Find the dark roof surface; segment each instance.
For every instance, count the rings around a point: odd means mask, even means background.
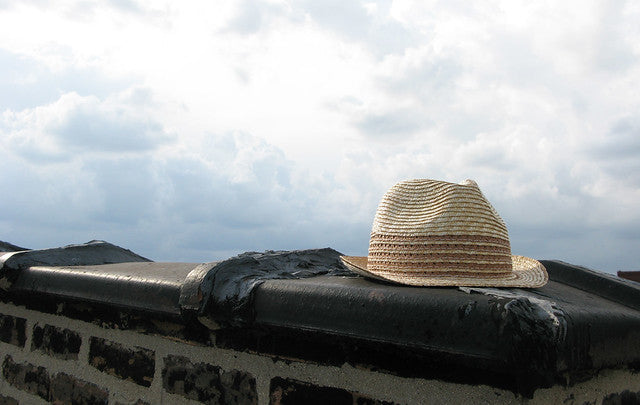
[[[7,242],[1,241],[0,242],[0,252],[11,252],[25,250],[29,250],[29,249],[17,246]]]
[[[640,271],[617,271],[618,277],[630,280],[637,282],[640,282]]]
[[[93,241],[87,244],[40,251],[29,251],[5,254],[0,259],[0,286],[8,295],[49,296],[146,312],[156,317],[189,320],[197,318],[204,325],[215,330],[260,330],[327,335],[364,342],[353,349],[368,344],[390,345],[413,356],[489,371],[514,378],[523,390],[550,385],[565,373],[640,364],[640,284],[558,261],[543,261],[551,280],[546,286],[536,289],[462,288],[421,288],[388,284],[352,275],[340,265],[339,253],[331,249],[282,252],[246,253],[222,262],[202,263],[156,263],[106,242]]]

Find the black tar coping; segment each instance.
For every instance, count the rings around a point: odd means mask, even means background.
[[[252,290],[266,279],[284,279],[312,277],[323,274],[342,275],[351,274],[341,264],[339,259],[340,253],[330,248],[299,251],[287,251],[247,252],[221,262],[199,263],[156,263],[125,249],[103,241],[92,241],[87,243],[48,249],[17,251],[0,256],[0,289],[10,292],[42,293],[55,296],[116,306],[127,309],[148,311],[173,316],[190,315],[203,316],[221,326],[233,326],[246,325],[251,315],[250,301]]]

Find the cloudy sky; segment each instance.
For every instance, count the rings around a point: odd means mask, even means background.
[[[495,1],[475,2],[407,0],[373,1],[232,1],[148,2],[132,0],[43,2],[0,0],[0,240],[36,249],[103,239],[161,261],[211,261],[249,250],[331,247],[347,254],[366,254],[371,225],[378,201],[394,182],[411,178],[430,178],[455,182],[474,179],[508,224],[514,253],[542,259],[558,259],[610,272],[640,269],[640,24],[640,3],[629,1],[567,1],[561,2]]]

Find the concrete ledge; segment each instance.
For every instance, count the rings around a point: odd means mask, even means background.
[[[155,263],[140,259],[122,263],[67,265],[42,265],[43,253],[32,254],[39,262],[29,266],[27,254],[4,256],[0,276],[6,281],[0,295],[5,304],[26,308],[32,319],[21,316],[20,310],[0,313],[0,343],[13,349],[2,353],[6,367],[5,381],[14,388],[45,400],[52,395],[51,380],[68,389],[99,393],[102,378],[139,393],[155,392],[177,401],[202,400],[203,396],[271,399],[272,403],[309,392],[318,392],[354,401],[385,398],[333,383],[324,385],[288,373],[273,374],[267,381],[247,365],[222,367],[215,360],[180,355],[185,345],[214,353],[251,353],[257,358],[314,365],[324,370],[343,370],[345,365],[388,376],[466,386],[484,386],[532,399],[545,389],[596,379],[602,369],[615,369],[634,376],[640,368],[640,287],[635,283],[560,262],[545,261],[552,281],[540,289],[441,288],[416,288],[383,283],[351,275],[336,261],[339,253],[327,248],[309,251],[248,253],[220,263]],[[19,383],[23,371],[37,377],[40,358],[57,366],[47,370],[49,388],[30,388]],[[109,332],[88,334],[56,321],[60,317],[77,321]],[[154,348],[147,344],[149,335],[177,343],[177,352]],[[63,363],[88,365],[91,378],[83,379],[64,370]],[[80,247],[56,251],[55,263],[65,262],[62,253],[76,254]],[[115,261],[132,256],[109,245],[106,250],[119,252]],[[195,382],[200,377],[216,387],[212,392]],[[156,395],[139,395],[133,400],[147,402]],[[102,253],[96,261],[109,261],[108,255]],[[82,260],[92,262],[88,254]]]

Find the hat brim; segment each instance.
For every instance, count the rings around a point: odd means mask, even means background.
[[[401,273],[375,273],[367,270],[368,257],[348,256],[341,256],[342,263],[352,271],[366,277],[413,286],[454,286],[477,287],[502,287],[535,288],[544,286],[548,281],[547,271],[541,263],[534,259],[522,256],[512,255],[513,271],[508,277],[500,278],[484,278],[480,276],[466,277],[458,275],[447,275],[443,274],[435,275],[412,274],[408,271]]]

